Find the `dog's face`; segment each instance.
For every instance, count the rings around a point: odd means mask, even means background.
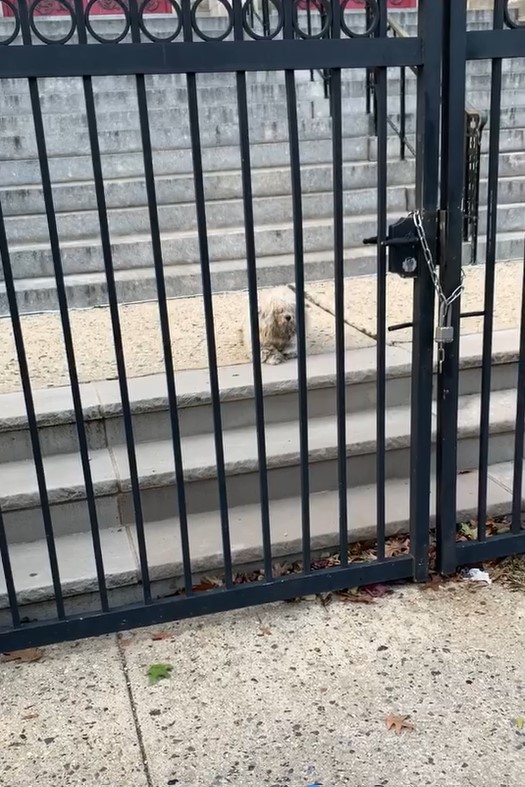
[[[265,305],[260,314],[260,319],[270,330],[274,334],[283,338],[290,339],[294,337],[296,333],[296,324],[295,305],[291,302],[276,299]]]
[[[296,330],[295,307],[290,303],[284,303],[281,305],[276,307],[275,314],[275,320],[280,332],[291,336],[295,334]]]

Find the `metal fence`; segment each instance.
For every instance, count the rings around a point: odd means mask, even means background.
[[[367,0],[367,30],[356,32],[345,13],[345,4],[316,0],[322,23],[314,32],[302,21],[299,2],[272,0],[272,13],[262,15],[252,2],[224,1],[226,28],[213,40],[199,25],[198,2],[170,0],[177,21],[175,32],[163,41],[148,28],[147,2],[118,0],[125,22],[123,32],[111,41],[104,40],[92,24],[90,4],[61,0],[72,24],[60,42],[46,38],[34,22],[37,3],[3,0],[15,19],[12,34],[1,42],[0,79],[20,78],[28,81],[45,208],[96,567],[99,609],[66,610],[36,404],[24,346],[24,335],[4,218],[0,208],[0,256],[21,377],[56,608],[51,618],[29,622],[18,602],[11,548],[0,516],[0,550],[12,623],[0,630],[0,651],[331,590],[405,578],[424,580],[429,574],[433,383],[434,378],[434,302],[437,282],[432,278],[429,261],[437,261],[440,241],[442,296],[449,301],[461,282],[465,99],[460,77],[467,58],[494,58],[489,187],[495,200],[497,193],[498,96],[501,94],[501,58],[525,55],[525,30],[503,28],[515,27],[504,2],[497,2],[495,31],[467,33],[464,2],[421,0],[418,13],[418,35],[390,38],[385,0]],[[113,606],[106,575],[38,82],[43,77],[82,77],[135,522],[142,599],[125,607]],[[118,302],[93,88],[93,77],[111,75],[133,75],[139,116],[152,251],[157,289],[177,500],[173,514],[181,541],[183,588],[173,597],[156,598],[148,560],[146,526]],[[223,584],[203,592],[196,588],[190,547],[191,511],[186,494],[186,481],[145,77],[150,74],[185,74],[219,503]],[[297,316],[297,393],[300,467],[301,570],[284,575],[276,569],[273,554],[266,407],[258,323],[257,259],[255,236],[247,71],[284,71],[292,209],[293,208],[294,283]],[[202,73],[235,73],[253,367],[260,523],[262,537],[262,576],[238,585],[232,544],[222,400],[218,369],[197,78]],[[343,160],[342,69],[373,70],[377,134],[377,349],[375,378],[375,504],[377,557],[355,563],[349,557],[349,498],[347,357],[345,352],[345,273]],[[335,285],[338,559],[329,565],[316,563],[312,545],[303,200],[295,70],[330,70],[332,128],[333,267]],[[410,465],[410,552],[400,556],[389,556],[386,541],[387,412],[386,269],[396,270],[394,242],[387,223],[387,68],[414,68],[417,74],[416,217],[409,217],[415,236],[403,241],[416,248],[417,268],[409,270],[414,282],[413,294]],[[456,456],[459,369],[459,299],[443,312],[451,315],[452,340],[439,343],[438,438],[437,438],[438,534],[440,569],[454,571],[458,564],[525,548],[521,529],[521,474],[525,409],[525,329],[522,321],[512,534],[488,538],[483,526],[485,511],[496,219],[490,214],[485,291],[482,434],[480,450],[479,541],[456,547]],[[440,142],[442,41],[436,30],[442,30],[445,4],[445,40],[450,42],[445,74],[454,73],[454,80],[443,81],[443,143]],[[255,24],[261,14],[262,32]]]

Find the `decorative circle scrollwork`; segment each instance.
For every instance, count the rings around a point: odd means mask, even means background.
[[[38,28],[35,18],[39,6],[45,4],[46,0],[34,0],[29,8],[29,20],[31,29],[37,38],[45,44],[65,44],[71,39],[75,32],[77,25],[76,13],[66,0],[53,0],[53,5],[57,5],[66,10],[70,17],[71,23],[70,28],[66,34],[59,38],[50,38],[42,33]]]
[[[129,10],[126,3],[122,0],[111,0],[111,3],[119,7],[124,15],[124,28],[118,35],[112,38],[107,38],[101,35],[94,30],[90,17],[94,5],[99,2],[103,2],[103,0],[89,0],[85,8],[84,16],[85,20],[85,25],[91,36],[97,41],[102,44],[109,43],[118,43],[126,37],[130,29],[131,23]]]
[[[197,13],[198,9],[204,0],[197,0],[193,6],[191,12],[191,20],[193,29],[195,32],[202,40],[210,42],[215,41],[221,41],[227,38],[230,34],[233,28],[234,21],[233,10],[227,0],[215,0],[225,8],[228,18],[228,22],[225,30],[215,36],[210,36],[200,29],[197,19]]]
[[[284,22],[284,15],[281,0],[268,0],[268,4],[272,6],[277,11],[277,25],[266,34],[258,34],[251,24],[252,8],[254,11],[254,4],[255,0],[246,0],[243,6],[243,28],[250,37],[255,40],[270,40],[276,37],[282,30]]]
[[[9,35],[4,38],[0,39],[0,46],[6,46],[12,43],[16,39],[19,34],[20,30],[20,19],[18,9],[16,5],[9,0],[2,0],[3,4],[11,11],[12,15],[10,18],[14,21],[14,27],[12,31]]]
[[[165,43],[173,41],[177,38],[181,31],[183,22],[181,8],[177,1],[178,0],[167,0],[173,9],[176,17],[176,24],[175,31],[166,36],[158,36],[152,33],[148,28],[144,18],[147,8],[156,0],[145,0],[141,4],[139,10],[139,22],[140,28],[143,33],[150,41],[158,43]]]
[[[525,27],[525,21],[519,21],[511,16],[511,12],[509,8],[509,0],[504,0],[504,20],[507,27],[513,29],[521,28]]]
[[[317,33],[313,33],[303,30],[299,22],[299,5],[304,0],[294,0],[292,7],[292,21],[294,29],[298,36],[304,39],[317,39],[325,37],[331,27],[332,21],[332,10],[329,0],[306,0],[309,6],[313,6],[319,14],[322,21],[321,29]]]
[[[347,24],[345,18],[345,11],[350,0],[342,0],[340,8],[341,28],[345,35],[352,38],[367,37],[371,37],[377,29],[380,21],[380,9],[377,0],[363,0],[363,6],[365,11],[368,10],[369,16],[368,24],[363,32],[358,32],[351,29]]]

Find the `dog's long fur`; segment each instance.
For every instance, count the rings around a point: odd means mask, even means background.
[[[280,288],[259,294],[258,312],[259,326],[259,336],[262,362],[274,365],[296,356],[296,317],[295,294],[285,288]],[[246,348],[251,355],[252,349],[250,323],[250,313],[248,309],[243,330],[243,340]]]

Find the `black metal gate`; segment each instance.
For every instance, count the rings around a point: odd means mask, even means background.
[[[322,20],[319,30],[303,20],[300,0],[273,0],[265,5],[263,32],[257,28],[255,0],[220,0],[226,15],[225,30],[214,40],[199,27],[199,0],[170,0],[177,24],[169,39],[161,39],[147,28],[147,1],[117,0],[125,18],[124,30],[110,42],[99,36],[81,0],[59,0],[71,17],[70,31],[58,41],[45,37],[34,22],[38,1],[4,0],[14,18],[12,33],[0,43],[0,79],[17,78],[28,80],[45,207],[96,566],[98,605],[91,599],[85,611],[70,610],[62,586],[40,434],[4,217],[0,211],[0,250],[30,436],[52,580],[55,610],[43,620],[27,620],[18,595],[9,541],[0,513],[0,546],[10,623],[2,617],[0,651],[103,633],[141,625],[347,587],[403,579],[425,580],[429,571],[431,469],[433,458],[433,411],[435,282],[430,273],[429,260],[441,261],[441,284],[446,298],[459,286],[461,267],[465,102],[463,78],[467,58],[494,57],[491,135],[497,134],[500,57],[525,56],[525,30],[502,30],[514,26],[502,0],[498,0],[494,32],[466,33],[465,1],[419,0],[417,36],[390,36],[385,0],[367,0],[367,29],[354,31],[343,3],[315,0],[313,7]],[[84,96],[130,477],[142,599],[125,607],[115,606],[106,581],[98,515],[74,347],[38,82],[43,77],[82,77]],[[123,347],[92,79],[104,75],[132,75],[135,81],[169,406],[178,527],[173,536],[181,539],[183,586],[174,596],[157,598],[149,567],[145,520],[136,455],[134,422]],[[185,468],[174,370],[145,75],[185,73],[206,334],[223,562],[223,585],[204,590],[195,584],[190,543],[191,515],[185,493]],[[284,574],[273,565],[271,501],[265,433],[265,396],[260,356],[249,112],[246,73],[257,71],[284,71],[291,184],[298,354],[297,369],[301,519],[301,570]],[[252,345],[263,572],[251,581],[237,583],[230,531],[227,470],[215,333],[197,82],[198,74],[235,72]],[[349,557],[347,411],[344,296],[345,272],[341,71],[360,68],[373,75],[377,144],[377,344],[375,392],[376,432],[376,556],[356,563]],[[305,323],[305,281],[300,148],[295,74],[296,70],[329,71],[332,133],[333,253],[335,286],[337,479],[339,544],[335,561],[317,563],[312,547],[308,386]],[[407,555],[389,556],[386,537],[387,373],[386,281],[388,269],[413,277],[413,295],[410,451],[410,549]],[[437,450],[439,568],[447,572],[459,564],[525,548],[520,516],[525,392],[525,332],[522,324],[512,535],[488,539],[481,525],[478,542],[456,547],[455,460],[457,425],[459,316],[457,301],[451,306],[453,338],[444,345],[439,377],[439,423]],[[417,75],[415,214],[408,219],[414,238],[403,224],[389,231],[387,208],[388,129],[388,68],[412,68]],[[483,390],[490,391],[491,264],[487,265]],[[480,461],[480,521],[484,521],[487,446],[482,437]],[[496,194],[497,148],[491,143],[491,185]],[[404,267],[406,242],[416,249],[417,265]],[[482,416],[485,425],[489,407],[485,400]]]
[[[491,30],[468,30],[466,6],[463,2],[447,4],[443,81],[443,132],[441,178],[441,205],[446,220],[440,264],[443,289],[448,296],[462,284],[462,210],[464,149],[458,140],[464,129],[466,68],[469,64],[486,60],[491,62],[487,189],[486,245],[485,260],[481,381],[481,401],[479,417],[479,448],[477,468],[477,514],[468,540],[457,540],[457,507],[458,409],[461,321],[469,315],[461,312],[459,299],[452,304],[449,316],[454,338],[445,348],[438,384],[438,523],[437,527],[439,566],[444,573],[454,572],[457,566],[523,552],[525,548],[525,534],[523,528],[523,474],[525,387],[525,283],[516,281],[515,286],[522,294],[519,347],[516,347],[516,368],[512,383],[516,391],[516,401],[508,415],[513,424],[513,457],[508,463],[508,477],[505,482],[512,494],[509,516],[502,527],[492,528],[488,513],[490,475],[489,464],[497,460],[491,459],[491,379],[493,372],[493,337],[498,224],[499,166],[501,149],[502,81],[504,58],[511,64],[525,56],[525,30],[506,0],[495,0]]]

